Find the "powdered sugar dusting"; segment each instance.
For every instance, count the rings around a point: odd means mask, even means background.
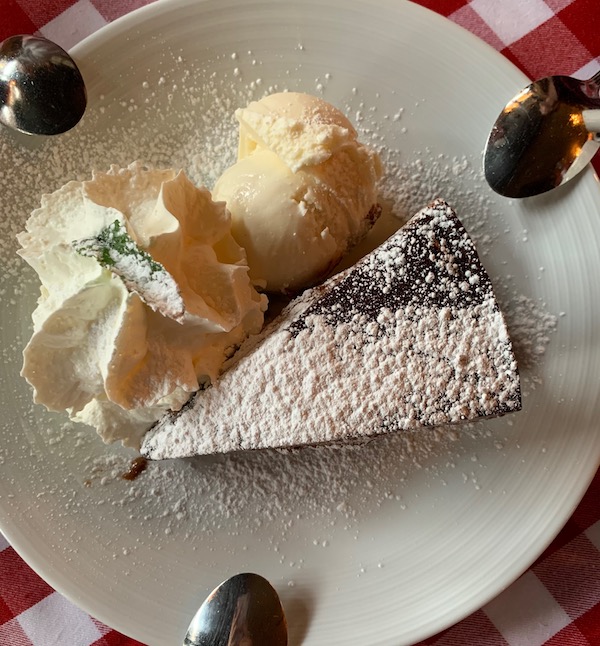
[[[191,407],[164,419],[144,438],[142,453],[153,458],[177,457],[234,450],[322,443],[422,427],[462,422],[520,409],[519,378],[510,342],[488,279],[476,255],[473,244],[449,207],[439,200],[413,218],[409,224],[359,264],[298,298],[259,340],[251,340],[249,349],[242,347],[234,364],[213,387],[199,393]],[[435,282],[426,279],[434,274]]]
[[[299,89],[328,97],[328,86],[336,84],[335,74],[299,88],[296,79],[302,78],[302,60],[275,81],[258,83],[258,78],[268,78],[258,55],[244,52],[198,66],[180,59],[179,52],[166,51],[161,77],[149,75],[134,93],[136,98],[116,104],[109,85],[90,97],[90,108],[81,126],[58,140],[32,141],[4,132],[0,147],[2,158],[11,160],[12,171],[0,177],[3,195],[19,197],[4,200],[0,229],[2,264],[0,291],[7,314],[20,323],[14,333],[3,332],[2,360],[13,372],[2,379],[15,404],[23,411],[23,423],[12,429],[15,434],[23,433],[23,450],[65,464],[65,482],[59,490],[40,490],[41,502],[46,494],[64,498],[64,514],[85,516],[80,491],[89,490],[102,510],[122,509],[131,523],[145,526],[150,542],[161,532],[177,531],[191,542],[198,531],[260,532],[268,523],[274,550],[301,523],[314,518],[323,528],[312,536],[320,549],[327,542],[332,525],[358,532],[357,520],[393,504],[400,509],[418,504],[406,497],[406,480],[425,473],[433,483],[468,451],[468,437],[504,450],[511,427],[504,427],[501,436],[493,435],[494,425],[474,425],[458,430],[435,429],[384,436],[361,444],[278,451],[261,451],[152,464],[134,483],[121,480],[133,453],[114,447],[103,447],[90,429],[73,425],[30,404],[30,393],[17,376],[38,288],[34,275],[16,256],[16,236],[43,193],[51,192],[71,179],[86,180],[92,169],[105,170],[113,163],[125,168],[133,159],[144,159],[149,165],[183,168],[196,183],[211,186],[223,170],[235,160],[237,133],[233,110],[276,90]],[[403,148],[402,131],[411,128],[410,116],[401,96],[392,97],[394,106],[387,114],[373,109],[378,99],[361,97],[361,87],[348,88],[346,102],[338,104],[356,125],[361,139],[381,153],[387,172],[382,188],[386,212],[374,234],[391,232],[432,198],[444,196],[459,212],[483,259],[502,232],[495,229],[493,205],[484,197],[478,159],[444,156],[433,150],[410,151]],[[508,325],[525,385],[533,383],[557,320],[542,303],[518,292],[509,277],[500,281],[497,271],[491,278]],[[390,144],[385,125],[395,123],[399,137]],[[464,473],[465,486],[478,486],[476,473]],[[0,448],[0,464],[16,457]],[[301,59],[305,47],[290,45]]]

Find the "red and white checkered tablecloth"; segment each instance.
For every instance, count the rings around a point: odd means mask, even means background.
[[[600,646],[600,470],[581,504],[553,543],[529,570],[492,602],[451,628],[423,642],[418,646]],[[446,16],[469,30],[500,51],[532,78],[558,73],[589,77],[600,69],[600,0],[417,0],[420,4]],[[140,643],[110,629],[70,603],[35,574],[0,535],[0,646],[136,646]],[[40,33],[67,49],[121,15],[147,4],[153,0],[3,0],[0,40],[15,33]]]

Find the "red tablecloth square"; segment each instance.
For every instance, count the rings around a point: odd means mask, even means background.
[[[576,620],[573,624],[589,643],[594,646],[600,645],[600,604],[598,604]]]
[[[557,13],[577,0],[545,0],[546,4],[555,12]]]
[[[415,644],[415,646],[510,646],[483,611],[478,611],[469,616],[468,624],[464,622],[448,629],[427,640]]]
[[[92,4],[105,19],[110,22],[133,10],[152,3],[155,0],[92,0]]]
[[[0,552],[0,571],[2,575],[0,579],[0,597],[12,613],[11,617],[17,615],[34,605],[49,595],[53,593],[53,589],[31,570],[23,568],[22,560],[10,546]],[[17,580],[19,585],[14,585]]]
[[[489,44],[496,50],[501,50],[504,46],[501,40],[479,14],[474,11],[470,5],[466,5],[450,15],[452,21],[460,25]]]
[[[2,24],[0,24],[0,41],[10,35],[23,34],[30,34],[36,31],[37,27],[27,14],[15,0],[4,0],[2,8],[3,16]]]
[[[543,561],[538,563],[533,569],[535,573],[562,608],[572,619],[576,619],[600,602],[600,591],[597,584],[600,573],[600,552],[585,535],[581,534],[563,548],[556,551]]]
[[[445,16],[448,16],[464,6],[468,5],[470,0],[418,0],[417,4],[425,7]]]
[[[590,485],[582,500],[573,514],[570,520],[578,526],[582,530],[587,529],[597,521],[598,517],[598,513],[600,506],[600,478],[595,478]]]
[[[32,646],[31,642],[21,627],[16,617],[14,619],[4,624],[0,625],[0,646]]]
[[[4,624],[12,618],[14,614],[1,596],[0,597],[0,625]]]
[[[557,633],[544,644],[544,646],[596,646],[600,645],[600,610],[597,608],[575,622],[567,626]]]
[[[502,52],[520,67],[525,68],[531,78],[540,78],[554,74],[573,74],[590,61],[592,55],[560,19],[556,16],[541,25],[536,29],[515,42]]]
[[[103,636],[100,640],[93,643],[91,646],[146,646],[146,645],[133,639],[124,636],[116,632],[112,631]]]
[[[600,477],[596,477],[592,482],[576,510],[564,526],[559,534],[537,560],[535,565],[548,558],[555,552],[561,549],[594,524],[598,518],[598,502],[600,499]],[[596,158],[596,168],[600,168],[600,159]]]
[[[41,0],[37,2],[33,2],[26,0],[20,0],[20,4],[35,25],[40,26],[46,24],[71,6],[75,4],[73,0]]]
[[[576,0],[558,14],[561,20],[572,32],[576,33],[579,40],[590,52],[593,58],[600,56],[600,25],[598,19],[598,0]],[[553,48],[555,39],[552,39],[552,46]]]

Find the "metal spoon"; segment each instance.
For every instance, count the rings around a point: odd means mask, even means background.
[[[484,171],[486,179],[493,190],[506,197],[523,198],[546,192],[568,181],[585,168],[600,146],[598,134],[600,130],[600,72],[589,80],[580,80],[565,76],[553,76],[536,81],[525,88],[508,103],[497,119],[488,138],[484,159]]]
[[[72,58],[59,46],[45,38],[28,35],[17,35],[0,42],[0,122],[10,128],[27,134],[52,135],[63,133],[76,125],[84,114],[87,102],[85,85],[80,72]]]
[[[259,575],[251,573],[242,573],[234,576],[221,583],[208,597],[201,606],[189,626],[183,646],[287,646],[287,625],[284,612],[277,593],[268,581]]]

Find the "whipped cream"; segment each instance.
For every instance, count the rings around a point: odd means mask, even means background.
[[[41,294],[33,318],[33,334],[24,351],[22,374],[33,387],[35,401],[54,411],[67,410],[71,418],[94,426],[105,442],[119,441],[139,449],[140,437],[168,410],[178,410],[198,388],[217,379],[223,364],[247,336],[261,331],[267,300],[251,286],[245,252],[231,236],[231,218],[223,203],[214,202],[206,189],[195,187],[181,171],[148,169],[138,162],[123,170],[113,166],[107,173],[95,172],[91,181],[72,181],[50,195],[43,196],[41,206],[33,212],[18,240],[22,247],[18,253],[38,272],[41,282]]]

